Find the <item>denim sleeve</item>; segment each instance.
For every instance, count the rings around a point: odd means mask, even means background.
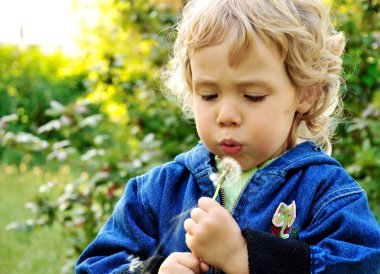
[[[144,273],[146,267],[151,268],[150,273],[157,272],[163,258],[154,253],[157,248],[157,227],[150,215],[147,212],[138,195],[138,184],[136,179],[132,179],[128,183],[124,194],[117,204],[111,218],[101,230],[94,241],[89,245],[80,257],[75,268],[76,273]]]
[[[247,242],[249,263],[249,273],[319,273],[376,274],[380,273],[380,229],[375,219],[369,209],[366,196],[363,190],[358,187],[338,190],[327,196],[319,203],[312,222],[300,234],[300,240],[282,239],[269,233],[247,229],[242,231]]]
[[[312,220],[306,229],[300,234],[300,238],[310,244],[311,248],[311,273],[371,273],[378,274],[380,270],[380,229],[376,220],[370,211],[365,193],[359,186],[353,186],[340,189],[329,194],[318,202],[313,213]]]

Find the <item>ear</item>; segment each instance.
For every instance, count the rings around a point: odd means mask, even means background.
[[[311,88],[306,88],[300,91],[300,95],[298,99],[297,113],[298,112],[302,114],[308,112],[314,104],[317,98],[318,90],[316,87],[309,87]]]

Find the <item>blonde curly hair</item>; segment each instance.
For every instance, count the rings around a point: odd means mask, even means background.
[[[340,75],[342,68],[341,56],[345,45],[345,38],[343,33],[336,31],[332,24],[327,9],[317,0],[189,0],[184,8],[176,29],[177,36],[174,47],[172,58],[163,71],[163,77],[165,88],[175,95],[186,117],[193,118],[191,81],[192,75],[190,61],[193,52],[200,48],[221,43],[227,32],[234,34],[234,41],[229,52],[229,61],[231,65],[239,63],[250,49],[254,46],[255,36],[259,36],[264,42],[273,42],[277,47],[284,61],[289,78],[297,88],[297,95],[304,99],[314,95],[315,101],[310,110],[305,113],[296,113],[288,140],[287,149],[304,140],[312,140],[325,149],[326,152],[331,153],[331,140],[341,108],[341,102],[339,88],[342,81]]]

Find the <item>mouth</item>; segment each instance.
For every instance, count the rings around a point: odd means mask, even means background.
[[[220,142],[219,145],[221,149],[224,154],[237,154],[242,150],[243,146],[243,145],[236,141],[231,139],[227,139]]]

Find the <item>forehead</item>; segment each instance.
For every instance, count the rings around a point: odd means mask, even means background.
[[[226,52],[228,48],[228,42],[224,42],[218,45],[205,47],[196,51],[190,61],[192,74],[189,82],[192,90],[198,90],[204,87],[216,87],[223,90],[238,87],[265,87],[266,90],[273,90],[281,87],[285,87],[289,85],[289,79],[283,64],[276,54],[273,54],[269,48],[259,46],[255,47],[245,59],[235,66],[231,66],[228,61],[228,55]]]
[[[236,66],[242,63],[252,54],[258,54],[273,55],[278,59],[284,60],[284,56],[280,52],[278,45],[274,41],[267,37],[261,37],[254,29],[251,34],[245,34],[242,38],[241,32],[233,28],[225,29],[219,33],[219,37],[211,34],[208,38],[206,33],[202,38],[203,41],[198,43],[188,44],[188,55],[191,60],[194,54],[205,51],[205,49],[216,48],[225,53],[230,66]]]
[[[219,43],[214,45],[208,45],[194,50],[190,56],[191,68],[208,68],[210,69],[215,68],[216,64],[223,64],[231,68],[252,69],[265,67],[266,64],[274,63],[282,67],[283,63],[280,53],[276,46],[273,42],[265,42],[257,36],[254,38],[254,42],[250,48],[243,52],[237,52],[243,57],[238,60],[234,59],[238,57],[234,50],[236,50],[235,41],[235,37],[233,34],[227,33],[223,40]]]

